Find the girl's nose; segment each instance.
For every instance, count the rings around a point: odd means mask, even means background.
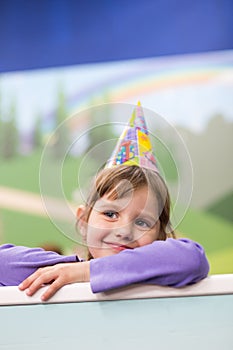
[[[133,231],[133,225],[130,223],[126,223],[128,224],[122,224],[119,226],[115,228],[115,235],[119,240],[123,240],[129,242],[129,241],[133,241],[134,234]]]

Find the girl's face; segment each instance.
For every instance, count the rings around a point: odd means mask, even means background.
[[[157,201],[154,193],[145,186],[136,190],[130,195],[126,197],[113,200],[106,195],[99,199],[95,204],[92,210],[87,224],[82,217],[85,207],[81,206],[78,210],[79,225],[80,231],[84,238],[91,254],[95,258],[116,254],[126,249],[131,249],[149,244],[158,239],[160,226],[158,218],[158,212]]]

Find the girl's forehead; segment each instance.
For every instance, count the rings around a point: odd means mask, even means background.
[[[123,209],[128,207],[133,208],[137,205],[141,208],[147,208],[151,207],[155,208],[157,201],[155,193],[146,186],[144,186],[139,189],[133,190],[125,193],[125,194],[115,198],[111,197],[109,194],[105,194],[104,196],[97,200],[94,206],[95,209],[100,210],[104,209],[105,207],[107,208],[110,206],[114,209],[118,211],[123,210]]]

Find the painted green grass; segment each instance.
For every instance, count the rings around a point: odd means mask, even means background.
[[[212,274],[233,273],[233,247],[229,247],[218,252],[212,253],[208,255],[208,258],[210,262],[210,273]]]
[[[49,243],[54,243],[60,246],[64,252],[69,251],[76,245],[73,241],[61,233],[56,227],[48,218],[44,217],[40,217],[32,215],[27,215],[22,213],[6,210],[1,210],[0,218],[1,224],[1,243],[10,243],[18,245],[23,245],[31,247],[41,246],[42,244]]]
[[[40,188],[39,184],[41,155],[41,151],[35,151],[32,155],[28,156],[17,156],[7,161],[1,161],[0,170],[0,182],[1,186],[9,187],[27,191],[35,193],[40,193]],[[78,158],[70,157],[66,157],[64,164],[62,164],[62,169],[59,168],[56,160],[52,159],[50,163],[48,163],[46,169],[48,180],[51,184],[51,191],[53,182],[59,177],[61,178],[62,186],[62,190],[64,191],[66,198],[71,199],[73,191],[77,188],[78,184],[78,179],[77,177],[80,161]]]
[[[207,208],[207,211],[213,214],[218,215],[225,219],[230,221],[233,222],[233,210],[232,212],[233,204],[233,192],[232,192],[227,195],[223,197],[219,200],[214,203]]]
[[[212,253],[226,248],[233,245],[233,224],[219,217],[209,213],[197,211],[192,209],[188,211],[178,228],[182,235],[195,239],[206,247],[208,253]]]
[[[57,160],[53,158],[48,158],[43,176],[47,183],[46,190],[46,195],[63,199],[71,200],[74,192],[79,186],[79,177],[81,173],[81,182],[84,183],[90,179],[87,177],[94,173],[97,168],[95,160],[88,161],[88,175],[84,165],[79,173],[81,159],[77,157],[67,156],[63,162]],[[40,193],[40,183],[39,185],[41,170],[41,157],[42,151],[37,150],[29,156],[17,156],[7,161],[0,160],[0,186],[4,186],[21,190],[23,190],[35,193]],[[57,182],[61,191],[57,194]]]
[[[20,156],[16,156],[12,159],[5,161],[1,160],[0,171],[0,182],[1,186],[5,186],[33,192],[39,193],[39,168],[41,153],[39,150],[29,157]]]
[[[205,249],[208,258],[210,263],[210,274],[225,273],[233,273],[233,224],[219,217],[209,213],[196,211],[194,210],[189,210],[181,224],[179,226],[178,230],[182,236],[190,238],[200,243]]]

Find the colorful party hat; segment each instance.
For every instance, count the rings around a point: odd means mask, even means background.
[[[124,164],[129,166],[136,165],[140,167],[147,168],[151,169],[158,172],[157,164],[155,157],[153,153],[152,147],[142,108],[139,101],[135,108],[128,124],[123,131],[111,156],[105,167],[106,168],[110,168],[115,166]]]

